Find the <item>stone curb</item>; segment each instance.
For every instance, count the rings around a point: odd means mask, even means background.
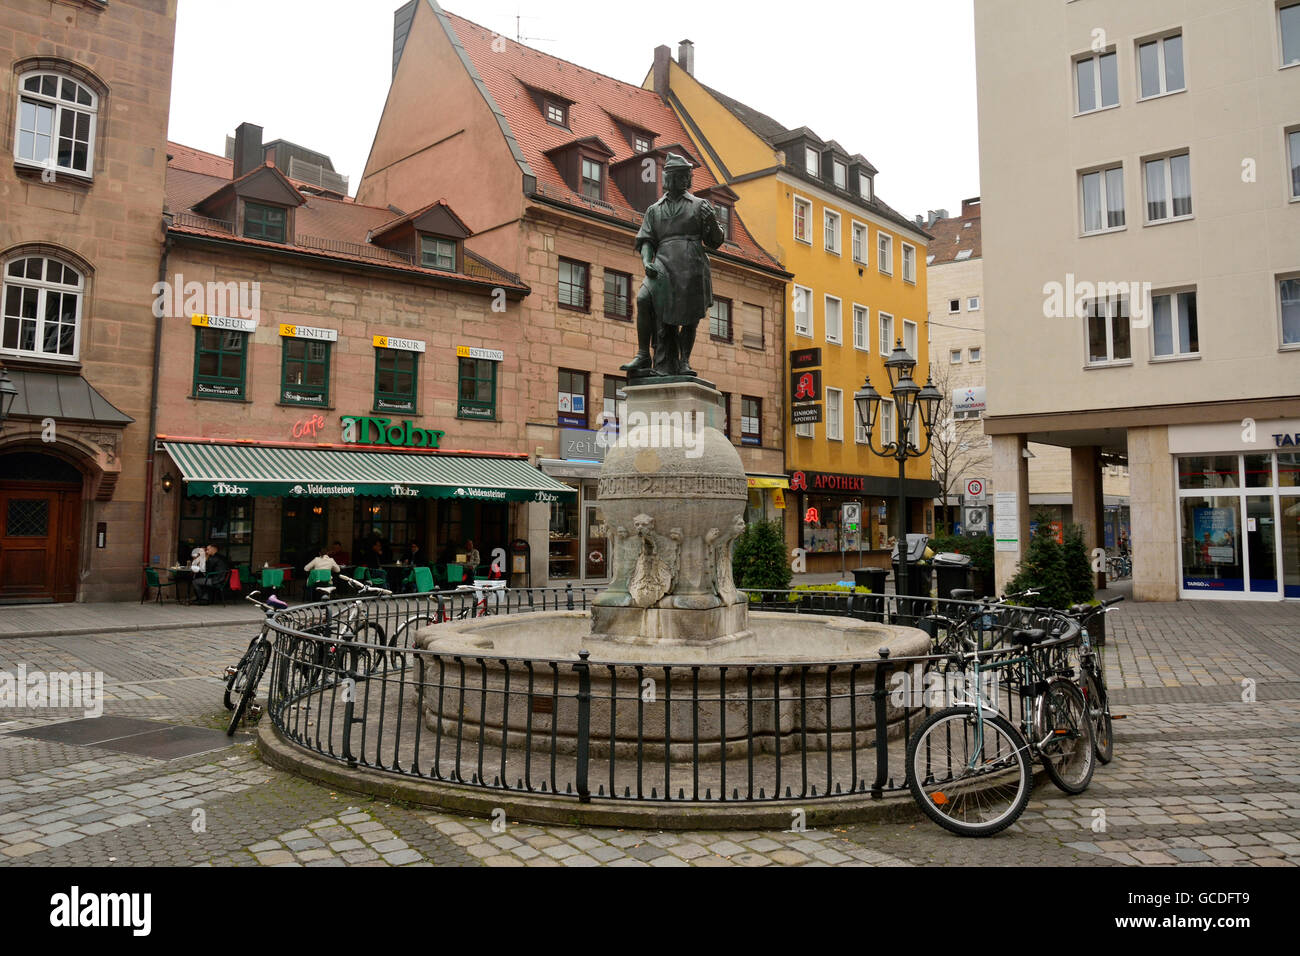
[[[458,785],[350,768],[297,747],[275,731],[268,716],[260,723],[255,741],[261,758],[273,767],[343,791],[481,817],[490,817],[495,809],[504,809],[510,818],[532,823],[671,830],[785,830],[791,825],[793,809],[803,809],[807,826],[820,827],[843,823],[888,823],[926,820],[907,791],[874,800],[867,796],[772,801],[759,804],[700,805],[662,805],[593,799],[591,804],[578,804],[575,798],[560,798]]]
[[[83,627],[25,631],[0,631],[0,641],[14,639],[98,635],[121,633],[168,630],[178,630],[190,628],[229,626],[260,625],[264,618],[261,614],[245,619],[232,619],[212,621],[177,622],[124,625],[109,625],[97,627]]]

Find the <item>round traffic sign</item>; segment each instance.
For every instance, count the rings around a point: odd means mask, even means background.
[[[984,492],[984,484],[982,480],[978,479],[970,479],[966,485],[966,496],[976,498],[982,497]]]

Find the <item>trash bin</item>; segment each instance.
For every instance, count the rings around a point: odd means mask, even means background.
[[[938,586],[938,594],[941,599],[950,598],[953,589],[972,589],[971,559],[969,555],[951,552],[944,552],[936,555],[933,560]]]
[[[885,593],[889,572],[888,568],[867,567],[854,569],[854,578],[856,586],[869,589],[872,594],[866,595],[855,595],[855,610],[861,609],[865,616],[865,620],[879,623],[884,621]]]

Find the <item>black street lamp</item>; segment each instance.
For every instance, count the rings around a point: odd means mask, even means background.
[[[0,428],[4,424],[17,397],[17,388],[10,379],[5,369],[0,366]]]
[[[905,490],[905,468],[907,460],[925,455],[929,449],[934,420],[943,397],[928,378],[925,387],[918,386],[912,376],[917,361],[903,348],[900,339],[885,364],[895,408],[895,440],[877,450],[872,441],[872,435],[879,413],[882,396],[871,384],[867,376],[861,390],[854,394],[855,405],[866,428],[867,447],[878,457],[895,459],[898,463],[899,555],[899,579],[896,583],[896,592],[901,595],[908,594],[907,504]],[[924,448],[910,443],[911,427],[918,413],[924,436]]]

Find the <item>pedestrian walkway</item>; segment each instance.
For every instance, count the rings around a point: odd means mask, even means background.
[[[207,626],[223,626],[260,622],[262,612],[243,601],[233,600],[226,605],[191,606],[172,603],[165,604],[126,602],[35,604],[0,606],[0,640],[25,637],[87,635],[127,632],[182,629]]]

